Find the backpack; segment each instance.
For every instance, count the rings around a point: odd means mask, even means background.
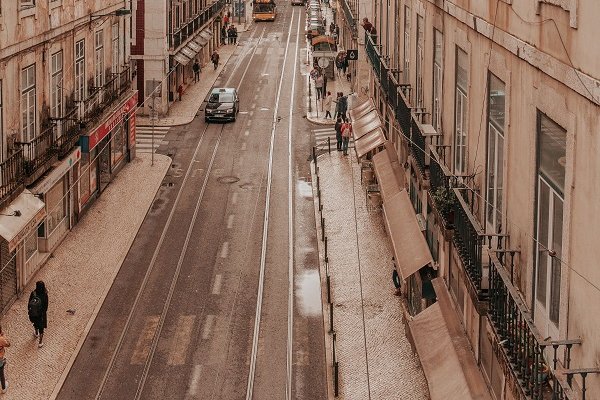
[[[42,313],[42,303],[41,299],[37,294],[36,292],[33,292],[29,300],[28,305],[28,314],[30,318],[37,318],[41,317]]]

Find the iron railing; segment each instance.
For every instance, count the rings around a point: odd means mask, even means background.
[[[387,96],[387,101],[394,111],[395,112],[398,106],[399,93],[398,92],[399,88],[399,84],[391,69],[388,69],[388,86],[386,94]]]
[[[0,164],[0,204],[2,204],[12,195],[23,187],[24,177],[24,173],[23,169],[24,163],[23,147],[18,147],[7,159]]]
[[[27,176],[32,176],[52,158],[54,154],[52,150],[54,145],[56,126],[53,124],[31,140],[26,142],[17,142],[16,144],[23,146],[24,164],[24,171]]]
[[[421,129],[421,125],[414,114],[411,118],[411,126],[410,130],[411,134],[411,140],[410,149],[413,156],[422,175],[424,173],[426,166],[426,154],[428,150],[428,147],[426,143],[425,137]]]
[[[469,188],[453,188],[454,193],[457,200],[454,205],[454,218],[455,232],[453,237],[453,241],[464,267],[465,273],[477,295],[479,300],[486,300],[488,291],[482,283],[483,270],[482,255],[483,247],[486,243],[486,236],[481,226],[472,212],[468,204],[473,204],[463,197],[468,196],[471,191]]]
[[[219,0],[203,10],[196,16],[172,33],[168,34],[168,39],[169,49],[172,51],[176,51],[188,38],[193,36],[207,24],[211,19],[222,11],[226,4],[225,0]]]
[[[396,119],[398,122],[404,136],[409,137],[412,118],[410,104],[402,90],[399,91],[398,103],[396,109]]]
[[[82,127],[77,115],[77,108],[73,108],[72,110],[68,111],[64,117],[60,119],[62,128],[61,135],[56,137],[54,144],[56,152],[59,158],[66,156],[71,149],[75,146],[78,141]]]
[[[345,20],[352,33],[352,38],[357,38],[358,34],[357,22],[354,16],[354,13],[349,4],[347,0],[342,0],[341,3],[345,18]]]
[[[441,218],[444,225],[448,229],[453,228],[454,220],[453,215],[456,199],[450,185],[450,179],[452,175],[449,169],[447,168],[443,159],[438,153],[434,145],[429,145],[430,161],[429,166],[430,188],[429,190],[432,196],[433,202]]]
[[[381,57],[378,50],[372,35],[365,33],[365,49],[368,57],[371,63],[373,70],[378,79],[381,75]]]
[[[125,65],[122,72],[111,74],[110,79],[100,87],[94,87],[90,88],[90,94],[83,102],[83,116],[80,121],[86,124],[94,123],[102,114],[105,110],[109,108],[127,91],[131,88],[130,75],[130,65]]]

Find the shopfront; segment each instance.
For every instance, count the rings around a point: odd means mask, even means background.
[[[82,135],[80,140],[81,150],[81,158],[79,172],[79,192],[78,213],[84,211],[105,188],[126,162],[135,157],[135,108],[137,104],[138,91],[122,102],[102,124],[88,134]]]
[[[81,158],[81,151],[80,147],[76,147],[69,155],[62,160],[54,164],[53,168],[49,174],[41,179],[31,190],[35,194],[39,197],[44,199],[46,210],[46,218],[40,225],[38,229],[38,248],[39,252],[48,254],[52,252],[64,238],[74,224],[74,215],[73,211],[76,200],[76,192],[73,187],[78,171]]]
[[[12,296],[24,288],[27,282],[27,277],[32,275],[41,262],[40,257],[37,237],[37,233],[46,216],[45,204],[39,197],[28,190],[24,190],[4,211],[0,218],[0,258],[2,265],[0,272],[0,306],[4,309],[12,300]]]

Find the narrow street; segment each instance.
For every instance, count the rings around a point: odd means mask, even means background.
[[[281,4],[276,22],[256,24],[240,37],[240,43],[214,87],[238,87],[241,110],[235,123],[206,124],[201,111],[190,124],[168,129],[157,151],[174,159],[170,169],[61,390],[58,399],[240,399],[322,399],[327,397],[323,332],[315,227],[308,157],[311,127],[301,113],[305,89],[301,72],[305,59],[304,8]]]

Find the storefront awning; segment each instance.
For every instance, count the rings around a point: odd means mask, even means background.
[[[9,252],[13,251],[18,245],[32,230],[36,228],[46,215],[45,206],[44,202],[42,201],[27,189],[25,189],[9,206],[5,208],[0,216],[0,236],[8,242],[8,248]]]
[[[353,122],[358,119],[375,109],[375,105],[371,99],[370,99],[350,110],[349,113],[350,118]]]
[[[365,102],[363,101],[361,101],[358,96],[358,95],[354,93],[355,94],[349,94],[348,97],[348,110],[352,110]]]
[[[355,149],[357,156],[359,159],[369,152],[386,143],[386,139],[383,131],[381,128],[377,128],[371,131],[364,135],[354,141]]]
[[[193,40],[189,42],[188,42],[186,46],[188,47],[196,54],[201,51],[202,47],[203,46],[201,46]]]
[[[192,40],[202,48],[203,47],[207,44],[209,40],[199,35],[197,37]]]
[[[363,124],[352,125],[352,129],[354,138],[356,140],[360,139],[367,134],[372,131],[376,129],[381,129],[381,123],[378,117],[375,119],[373,119]]]
[[[384,202],[391,198],[405,187],[404,179],[400,165],[396,157],[390,157],[390,153],[393,149],[388,150],[386,149],[374,155],[373,160],[374,171],[379,185],[381,196]]]
[[[186,56],[187,58],[192,59],[196,56],[197,53],[190,48],[187,45],[181,49],[180,52]]]
[[[174,58],[179,64],[186,65],[190,62],[190,58],[181,53],[177,53],[174,57]]]
[[[434,278],[432,282],[437,298],[437,302],[422,311],[409,322],[409,327],[428,384],[431,400],[489,400],[490,396],[474,357],[470,345],[460,324],[456,312],[450,302],[448,292],[441,278]]]
[[[207,42],[212,38],[213,34],[211,30],[210,29],[206,29],[201,32],[200,32],[199,36],[205,39]]]
[[[424,266],[433,262],[429,248],[417,222],[414,210],[408,195],[407,191],[404,189],[384,201],[383,205],[385,216],[386,225],[391,239],[395,257],[397,261],[398,271],[403,279],[406,279]]]

